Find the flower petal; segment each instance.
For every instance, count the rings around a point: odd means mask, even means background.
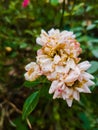
[[[77,80],[79,76],[80,73],[77,71],[71,71],[67,77],[66,76],[65,82],[67,83],[71,82],[71,83]]]
[[[51,85],[49,91],[50,94],[54,92],[57,88],[58,84],[58,81],[56,80],[54,80]]]
[[[32,62],[30,63],[25,66],[25,70],[27,71],[32,68],[36,67],[36,63],[34,62]]]
[[[54,58],[54,63],[57,64],[59,63],[61,59],[59,55],[56,55]]]
[[[79,92],[78,91],[74,91],[73,94],[74,99],[78,101],[80,100]]]
[[[87,86],[92,86],[96,84],[92,81],[90,80],[89,80],[85,83]]]
[[[82,75],[84,79],[94,79],[94,76],[86,72],[83,72]]]
[[[88,61],[83,61],[85,62],[80,62],[82,63],[78,64],[79,69],[82,71],[84,71],[88,69],[91,65]]]
[[[73,99],[66,99],[66,101],[69,107],[73,106],[72,105]]]
[[[91,93],[91,92],[87,85],[83,85],[84,93]]]

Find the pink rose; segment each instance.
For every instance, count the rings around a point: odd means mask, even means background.
[[[22,3],[22,7],[25,7],[23,8],[27,7],[30,2],[30,0],[24,0]]]

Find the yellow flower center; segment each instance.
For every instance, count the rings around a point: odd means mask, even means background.
[[[77,80],[74,82],[67,83],[68,87],[73,88],[77,88],[75,87],[81,88],[83,85],[84,84],[88,81],[84,80],[81,82]]]
[[[34,71],[33,67],[32,70],[31,68],[28,72],[29,77]]]

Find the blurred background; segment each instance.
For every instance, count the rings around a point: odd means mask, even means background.
[[[61,130],[98,130],[98,69],[98,0],[65,0],[62,4],[57,0],[49,0],[51,1],[43,0],[31,0],[29,5],[25,8],[22,7],[22,0],[0,0],[0,130]],[[50,84],[44,77],[40,79],[40,83],[38,82],[32,82],[30,83],[25,81],[24,76],[25,71],[24,69],[25,65],[32,61],[35,61],[36,56],[36,52],[39,47],[36,43],[36,39],[40,34],[42,28],[47,31],[53,28],[58,28],[61,30],[68,30],[73,31],[76,35],[77,40],[79,41],[81,46],[83,50],[82,55],[81,53],[82,60],[89,60],[93,66],[87,71],[95,76],[94,81],[95,85],[91,87],[92,93],[90,94],[81,94],[81,100],[79,103],[74,100],[73,105],[70,109],[67,105],[66,102],[61,99],[52,100],[52,96],[48,94],[48,91]],[[28,117],[26,120],[22,120],[22,113],[23,105],[28,96],[42,87],[41,93],[38,104],[32,113]]]

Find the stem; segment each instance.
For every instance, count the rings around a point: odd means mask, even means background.
[[[65,0],[63,0],[62,7],[62,12],[60,22],[60,28],[62,28],[63,27],[64,17],[65,3]]]

